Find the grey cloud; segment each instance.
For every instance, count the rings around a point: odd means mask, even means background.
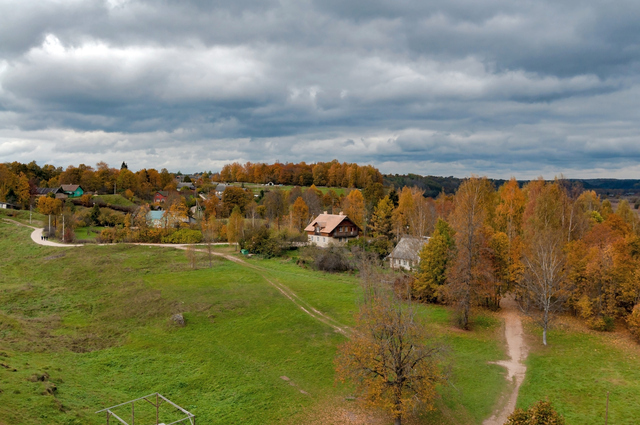
[[[134,155],[140,164],[184,170],[209,169],[228,161],[310,161],[338,159],[378,164],[386,171],[431,173],[449,169],[456,174],[553,172],[564,167],[576,173],[638,173],[633,164],[640,155],[636,142],[640,56],[640,10],[629,0],[611,6],[600,2],[555,1],[517,2],[503,0],[395,1],[189,1],[97,0],[80,2],[19,1],[0,3],[0,162],[28,156],[28,145],[39,162],[109,160]],[[72,160],[74,152],[88,160]],[[183,153],[176,146],[189,146]]]

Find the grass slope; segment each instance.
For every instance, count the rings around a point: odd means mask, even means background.
[[[0,222],[0,315],[0,362],[7,367],[0,367],[0,424],[103,424],[105,419],[94,411],[157,391],[198,415],[198,423],[215,424],[307,423],[316,406],[335,400],[350,408],[344,398],[350,388],[334,384],[334,358],[336,347],[345,338],[305,314],[265,281],[261,274],[290,287],[301,299],[346,325],[351,324],[359,289],[354,275],[330,275],[302,269],[289,261],[250,259],[259,271],[218,258],[211,269],[189,270],[184,252],[167,248],[118,245],[62,249],[35,245],[29,239],[30,230]],[[442,388],[441,411],[426,415],[434,423],[478,423],[489,414],[505,383],[501,369],[486,362],[502,358],[499,322],[489,315],[478,321],[475,332],[454,332],[449,325],[448,310],[441,307],[425,307],[422,311],[451,348],[454,387]],[[184,313],[188,325],[182,329],[171,323],[170,316],[178,311]],[[36,379],[46,373],[49,377],[44,382]],[[126,419],[127,410],[119,411]]]
[[[614,334],[600,333],[586,330],[580,324],[572,323],[570,326],[549,331],[547,348],[542,345],[539,329],[529,326],[531,351],[527,363],[527,374],[521,388],[518,407],[526,407],[538,400],[548,398],[565,417],[569,425],[603,424],[605,419],[606,395],[610,391],[609,423],[624,425],[638,424],[640,420],[640,348],[623,333]]]

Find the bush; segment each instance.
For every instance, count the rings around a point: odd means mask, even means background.
[[[632,335],[640,342],[640,304],[636,304],[633,309],[631,314],[626,319],[628,327]]]
[[[595,317],[586,321],[589,327],[594,330],[605,332],[609,332],[615,330],[615,320],[611,317],[606,316],[602,317]]]
[[[183,244],[193,244],[202,242],[203,237],[201,231],[184,228],[169,235],[162,237],[162,243]]]
[[[350,257],[349,251],[345,248],[341,246],[330,245],[328,248],[320,248],[313,246],[306,247],[301,254],[302,259],[301,260],[302,263],[309,263],[314,269],[329,272],[342,272],[355,269],[353,262]]]
[[[564,425],[565,423],[564,417],[558,413],[548,401],[539,401],[527,410],[517,409],[510,415],[507,421],[504,425]]]
[[[246,249],[251,253],[260,255],[269,258],[280,256],[283,251],[283,247],[281,243],[277,238],[278,235],[273,235],[266,226],[262,226],[246,231],[244,237],[240,241],[240,246],[242,249]]]

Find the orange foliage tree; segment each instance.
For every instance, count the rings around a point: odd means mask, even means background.
[[[384,287],[379,283],[383,277],[364,267],[361,271],[365,299],[356,315],[356,324],[350,339],[339,347],[338,355],[335,361],[338,379],[355,383],[361,395],[360,400],[369,407],[381,408],[392,414],[396,425],[400,425],[404,416],[419,404],[427,410],[432,410],[434,401],[438,395],[436,387],[445,380],[440,363],[440,356],[442,349],[429,334],[426,327],[418,321],[412,303],[397,299],[390,287]]]

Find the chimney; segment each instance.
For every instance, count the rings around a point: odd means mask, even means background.
[[[322,213],[326,215],[327,213],[327,211],[325,211]]]
[[[341,210],[339,213],[340,216],[343,216],[344,214]]]

